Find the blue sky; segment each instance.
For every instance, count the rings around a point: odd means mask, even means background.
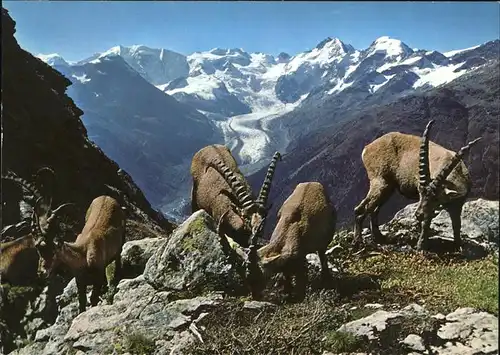
[[[185,54],[217,47],[226,48],[241,48],[250,52],[258,51],[273,54],[283,51],[292,55],[312,48],[325,37],[337,37],[359,49],[364,49],[376,38],[385,35],[400,39],[413,48],[434,49],[442,52],[469,47],[499,38],[500,26],[500,4],[496,2],[331,2],[237,2],[226,1],[212,2],[111,1],[99,2],[77,1],[4,1],[3,4],[17,23],[16,37],[23,48],[35,54],[58,53],[68,60],[79,60],[119,44],[124,45],[142,44],[152,47],[163,47]]]

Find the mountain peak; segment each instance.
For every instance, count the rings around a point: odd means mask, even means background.
[[[327,37],[319,43],[318,44],[315,48],[317,51],[326,50],[333,53],[341,53],[346,54],[351,52],[355,50],[354,49],[351,45],[347,45],[343,43],[340,39],[337,38]]]
[[[282,52],[278,54],[277,59],[278,63],[288,62],[289,61],[291,57],[288,53]]]
[[[332,38],[331,37],[327,37],[316,45],[316,48],[319,49],[323,48],[325,45],[331,41],[332,41]]]
[[[367,50],[367,57],[378,52],[385,52],[387,56],[392,57],[398,56],[400,55],[407,56],[413,53],[413,50],[400,40],[392,38],[388,36],[381,36],[374,41]]]
[[[48,55],[42,54],[38,54],[36,57],[51,66],[69,66],[70,64],[60,55],[56,53],[51,53],[53,54],[46,54]]]
[[[116,46],[115,46],[100,54],[99,57],[100,58],[108,56],[112,56],[119,55],[123,52],[123,49],[124,47],[120,45]]]

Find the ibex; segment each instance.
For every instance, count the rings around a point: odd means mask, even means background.
[[[36,279],[39,265],[39,255],[35,247],[35,243],[38,237],[45,235],[52,231],[56,218],[65,208],[72,204],[64,204],[60,206],[53,211],[51,209],[51,198],[47,198],[47,190],[46,188],[43,195],[35,185],[23,179],[11,172],[1,178],[11,180],[21,185],[31,193],[40,206],[42,201],[45,201],[42,208],[36,209],[32,206],[29,221],[26,217],[28,207],[27,204],[20,204],[23,221],[14,225],[5,226],[2,230],[2,239],[7,235],[17,236],[16,239],[0,244],[0,278],[2,283],[7,282],[13,285],[27,285],[32,283]],[[53,171],[48,168],[41,168],[36,175],[37,182],[40,182],[39,177],[43,174],[53,180]],[[43,187],[44,184],[37,184]],[[38,217],[34,213],[39,213]]]
[[[0,244],[0,283],[8,283],[12,285],[27,285],[31,284],[36,280],[37,276],[39,261],[39,256],[35,246],[34,238],[32,234],[28,234],[12,241],[11,241]]]
[[[380,208],[397,188],[403,196],[415,200],[420,200],[415,216],[421,225],[421,230],[417,245],[417,250],[426,249],[431,220],[437,207],[441,205],[449,213],[452,223],[455,247],[459,247],[461,243],[461,211],[471,187],[471,183],[467,168],[461,159],[464,155],[480,138],[474,140],[461,148],[457,154],[433,142],[428,139],[429,128],[434,121],[430,121],[427,125],[422,137],[395,132],[387,133],[366,146],[362,153],[362,160],[368,175],[370,186],[368,194],[355,209],[354,245],[361,241],[361,226],[366,216],[370,213],[371,221],[371,232],[377,242],[384,242],[385,238],[379,230],[377,217]]]
[[[43,259],[42,267],[47,274],[52,274],[56,267],[61,264],[71,269],[77,283],[79,303],[79,313],[85,311],[87,302],[86,293],[86,285],[94,285],[91,297],[91,306],[95,306],[98,302],[103,288],[106,284],[106,266],[115,260],[115,273],[113,282],[117,284],[121,269],[121,253],[124,242],[125,224],[125,214],[116,200],[108,196],[99,196],[93,200],[86,213],[85,224],[81,233],[77,236],[76,241],[71,243],[63,241],[58,238],[40,241],[37,246]]]
[[[267,215],[268,209],[266,205],[277,160],[281,158],[279,152],[275,153],[269,166],[267,174],[260,191],[258,198],[254,199],[251,188],[238,168],[237,164],[229,149],[222,145],[211,145],[203,148],[194,155],[191,166],[191,173],[193,180],[191,199],[193,212],[203,209],[217,221],[224,215],[220,229],[242,246],[247,247],[250,237],[262,220]]]
[[[282,206],[278,213],[278,221],[268,244],[256,250],[257,233],[253,233],[250,247],[246,252],[238,249],[236,255],[243,256],[246,265],[246,275],[254,298],[259,298],[265,284],[265,280],[273,274],[283,272],[285,279],[285,292],[289,297],[292,293],[292,277],[295,276],[296,285],[295,289],[298,300],[302,300],[305,295],[307,280],[307,271],[306,254],[317,252],[321,262],[321,271],[323,280],[329,279],[330,275],[325,253],[334,236],[336,221],[336,212],[329,199],[322,184],[318,182],[298,183],[295,189]],[[221,241],[225,246],[229,241],[229,245],[232,249],[239,248],[229,238],[219,231]]]

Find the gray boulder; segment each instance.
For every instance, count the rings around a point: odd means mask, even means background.
[[[144,238],[146,239],[133,240],[124,244],[121,255],[123,268],[122,278],[133,278],[141,275],[149,259],[154,253],[157,248],[167,240],[163,238]]]
[[[474,244],[490,249],[498,250],[499,242],[499,227],[498,223],[499,205],[499,201],[493,201],[481,199],[465,202],[462,213],[462,225],[461,234],[465,241]],[[417,224],[414,215],[418,203],[413,203],[408,205],[404,208],[395,214],[393,219],[380,227],[382,232],[387,232],[397,239],[414,239],[418,238]],[[432,221],[431,226],[431,239],[453,240],[453,234],[450,217],[445,210],[441,210]]]
[[[219,237],[215,231],[215,224],[213,220],[203,209],[192,214],[183,224],[179,226],[163,244],[159,245],[147,263],[144,272],[145,279],[157,289],[164,290],[190,292],[198,294],[208,291],[219,291],[232,292],[241,289],[243,282],[233,265],[229,263],[219,241]]]
[[[441,314],[431,316],[421,305],[412,304],[400,310],[392,311],[379,310],[366,317],[349,322],[341,326],[338,331],[350,333],[374,343],[380,342],[383,338],[386,342],[389,336],[400,343],[407,349],[408,353],[421,354],[427,353],[429,349],[436,355],[445,354],[498,354],[498,318],[491,314],[470,308],[460,308],[446,316]],[[422,334],[412,334],[404,333],[405,324],[409,324],[414,329],[422,329]],[[438,324],[432,327],[431,324]]]

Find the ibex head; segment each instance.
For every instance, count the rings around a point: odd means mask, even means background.
[[[217,227],[217,234],[219,235],[222,248],[229,257],[232,264],[236,266],[237,271],[243,279],[247,286],[251,291],[254,299],[259,299],[264,288],[265,282],[264,276],[257,248],[257,240],[262,231],[265,222],[265,218],[262,218],[259,223],[253,231],[250,240],[250,246],[247,248],[243,248],[230,237],[222,233],[220,228],[223,220],[228,211],[226,211],[220,218]]]
[[[430,176],[429,155],[429,139],[428,137],[430,128],[435,121],[431,120],[428,123],[423,133],[421,141],[419,159],[419,185],[418,189],[420,198],[415,214],[416,219],[421,222],[430,216],[438,205],[448,200],[452,199],[458,195],[457,191],[450,189],[446,187],[446,179],[454,169],[460,162],[465,153],[468,152],[472,145],[478,142],[481,138],[475,139],[460,149],[458,153],[446,163],[439,173],[431,180]]]
[[[40,260],[42,273],[46,275],[50,275],[56,267],[53,261],[57,250],[61,248],[64,242],[62,238],[58,235],[59,233],[57,219],[67,208],[75,205],[72,203],[65,203],[52,210],[51,205],[52,198],[47,201],[40,197],[36,202],[33,213],[32,226],[32,232],[35,237],[35,245],[41,257]]]
[[[239,179],[234,172],[219,159],[214,159],[212,164],[208,165],[215,168],[224,178],[230,186],[241,207],[237,206],[234,208],[242,219],[245,225],[245,229],[250,231],[252,235],[256,235],[261,230],[269,209],[266,206],[270,190],[272,180],[276,166],[276,162],[281,159],[280,153],[276,152],[273,157],[268,169],[267,173],[261,188],[258,198],[254,200],[251,193]]]

